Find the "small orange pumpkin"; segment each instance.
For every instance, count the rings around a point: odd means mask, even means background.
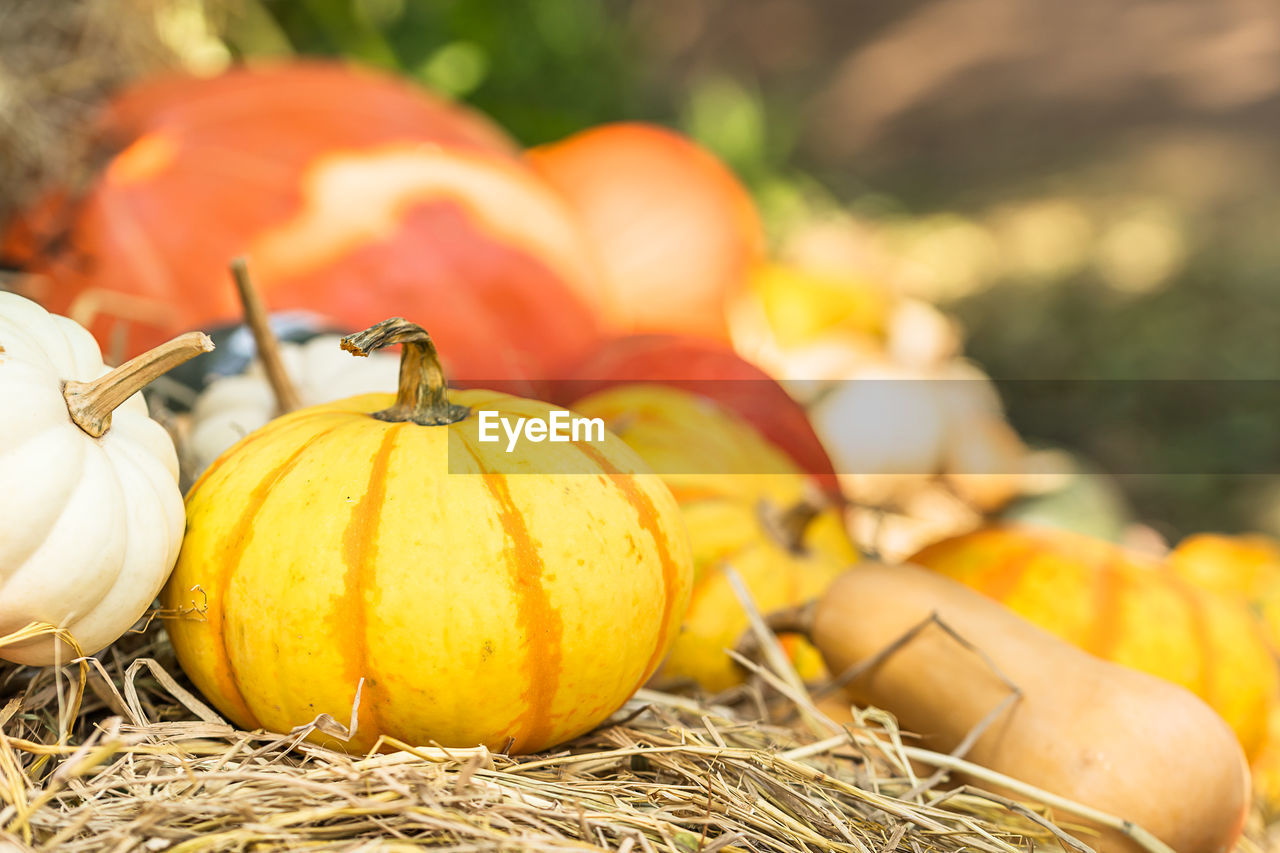
[[[577,209],[598,250],[605,272],[605,289],[585,294],[602,312],[607,330],[614,332],[674,332],[727,339],[728,333],[726,313],[728,300],[744,287],[751,268],[763,258],[765,244],[760,219],[748,192],[719,160],[684,136],[658,126],[635,123],[602,125],[528,152],[528,161]]]
[[[1233,535],[1198,533],[1183,539],[1169,555],[1167,563],[1171,571],[1193,585],[1235,599],[1249,608],[1258,618],[1274,652],[1280,652],[1280,542],[1262,534]],[[1262,750],[1252,759],[1255,796],[1271,816],[1280,813],[1280,698],[1268,719],[1268,734]]]

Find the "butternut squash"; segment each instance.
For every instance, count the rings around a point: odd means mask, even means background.
[[[878,706],[895,714],[904,729],[920,734],[927,749],[948,753],[1012,692],[1000,672],[1021,691],[1021,696],[990,722],[965,756],[969,761],[1141,826],[1180,853],[1222,853],[1239,837],[1249,801],[1249,781],[1243,753],[1229,726],[1207,705],[1185,689],[1155,677],[1093,657],[955,581],[918,567],[864,564],[845,573],[802,616],[797,627],[819,648],[833,674],[870,661],[871,665],[844,687],[850,701]],[[1127,835],[1102,829],[1099,838],[1082,838],[1102,853],[1138,850]],[[979,655],[927,620],[934,615],[986,656]],[[895,651],[874,659],[922,622],[927,625]]]

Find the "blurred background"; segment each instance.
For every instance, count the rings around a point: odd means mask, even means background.
[[[211,73],[233,62],[303,54],[332,56],[396,72],[486,112],[529,146],[605,121],[639,118],[681,128],[724,159],[754,192],[777,250],[834,258],[859,275],[943,308],[963,329],[966,353],[996,379],[1275,379],[1280,359],[1280,238],[1280,6],[1269,0],[1077,0],[1071,4],[1012,0],[639,0],[94,0],[50,5],[40,0],[9,0],[0,11],[1,218],[84,158],[69,141],[95,99],[131,77],[166,66]],[[1115,477],[1113,496],[1168,539],[1199,529],[1280,531],[1280,479],[1266,473]],[[1219,470],[1220,449],[1201,446],[1207,461],[1198,468],[1197,446],[1172,417],[1159,436],[1118,412],[1105,429],[1072,429],[1006,393],[1010,419],[1028,443],[1063,444],[1099,470],[1124,470],[1126,447],[1167,447],[1180,471]],[[1234,471],[1280,455],[1280,428],[1266,419],[1238,432]],[[1202,406],[1177,382],[1142,392],[1170,413]]]

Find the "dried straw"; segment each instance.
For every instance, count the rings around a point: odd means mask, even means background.
[[[240,731],[222,721],[178,675],[163,630],[153,627],[72,668],[5,668],[0,686],[0,827],[17,849],[84,851],[169,850],[396,850],[428,845],[457,851],[617,849],[630,853],[709,853],[744,850],[883,851],[1005,851],[1029,848],[1070,849],[1070,842],[1032,810],[967,791],[904,797],[917,783],[908,760],[873,714],[845,733],[829,727],[825,739],[795,724],[796,706],[744,688],[716,703],[644,690],[605,726],[553,753],[515,759],[480,748],[458,751],[389,742],[378,755],[350,756],[304,740],[320,722],[286,735]],[[81,702],[77,673],[88,678]]]
[[[625,853],[735,853],[739,851],[825,851],[855,853],[1046,850],[1087,851],[1088,836],[1065,820],[1057,826],[1048,809],[960,786],[946,791],[922,786],[911,760],[972,770],[961,761],[908,746],[889,715],[855,709],[856,725],[837,726],[815,707],[784,661],[784,674],[743,660],[756,674],[751,684],[710,699],[643,690],[605,725],[554,752],[517,758],[483,749],[451,749],[386,741],[381,752],[355,757],[306,741],[312,731],[340,732],[343,727],[326,717],[288,734],[239,731],[204,704],[177,669],[164,631],[156,624],[70,667],[38,669],[7,666],[0,675],[0,850],[171,851],[274,850],[405,851],[428,846],[447,851],[553,851],[616,850]]]

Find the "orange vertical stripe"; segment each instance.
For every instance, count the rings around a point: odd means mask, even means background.
[[[395,437],[406,424],[395,424],[387,429],[371,461],[371,471],[366,489],[353,509],[343,533],[342,560],[346,568],[341,595],[332,614],[332,629],[334,636],[343,638],[348,651],[344,658],[346,666],[345,676],[354,694],[361,677],[365,679],[357,719],[368,721],[357,725],[360,732],[358,742],[372,744],[382,732],[379,710],[386,698],[385,690],[372,673],[368,659],[367,624],[367,587],[370,576],[376,573],[378,534],[385,501],[390,458],[395,448]]]
[[[995,562],[990,570],[982,574],[975,584],[975,588],[994,600],[1004,603],[1020,585],[1031,565],[1044,550],[1042,546],[1037,543],[1016,551]]]
[[[1096,656],[1108,660],[1114,660],[1115,652],[1123,635],[1123,596],[1128,586],[1128,580],[1124,573],[1123,564],[1118,568],[1115,562],[1123,558],[1111,558],[1098,567],[1094,591],[1095,601],[1095,620],[1091,640],[1086,648]]]
[[[661,620],[657,642],[640,683],[644,683],[655,672],[667,650],[669,630],[679,577],[679,568],[671,556],[666,536],[659,522],[657,510],[649,496],[636,486],[633,474],[623,472],[596,448],[586,444],[574,443],[577,448],[600,467],[623,493],[636,512],[639,523],[649,534],[653,540],[661,563],[663,588],[662,594],[663,604]]]
[[[498,519],[506,537],[504,556],[510,575],[515,596],[517,622],[523,637],[527,683],[523,696],[526,708],[521,729],[515,737],[514,751],[525,751],[549,746],[553,727],[552,717],[554,701],[559,688],[563,654],[564,624],[562,616],[553,605],[544,584],[545,565],[522,514],[513,499],[504,475],[491,472],[480,454],[463,439],[462,445],[477,463],[484,485],[498,507]]]
[[[1170,571],[1161,575],[1186,604],[1191,622],[1193,636],[1199,657],[1199,664],[1197,695],[1211,704],[1215,704],[1216,674],[1213,658],[1215,650],[1209,629],[1205,603],[1198,591]]]

